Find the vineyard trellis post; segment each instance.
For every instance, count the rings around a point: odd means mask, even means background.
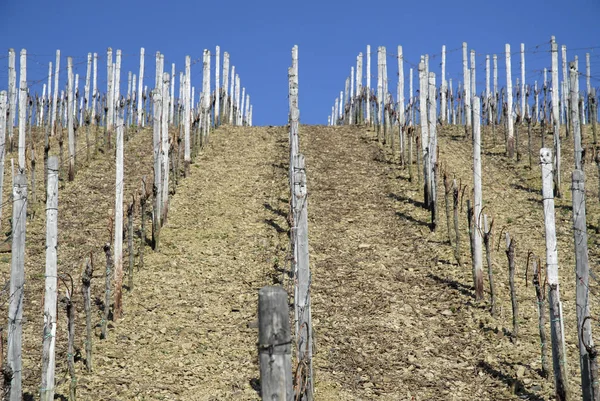
[[[261,396],[263,400],[270,400],[275,399],[283,401],[294,401],[291,358],[291,332],[289,322],[288,293],[281,287],[267,286],[259,289],[258,302],[258,345],[261,389]]]
[[[555,172],[554,177],[554,192],[556,197],[561,198],[561,154],[559,108],[559,89],[558,66],[558,46],[553,35],[552,35],[551,42],[552,70],[551,80],[552,80],[552,117],[554,146],[554,168]]]
[[[540,154],[542,177],[542,194],[544,215],[546,246],[546,263],[547,269],[548,299],[550,311],[550,315],[552,350],[553,367],[555,380],[555,390],[557,401],[566,401],[568,393],[567,370],[562,319],[562,311],[559,288],[557,243],[555,225],[554,195],[553,191],[552,150],[548,148],[541,148]]]
[[[473,231],[473,275],[476,300],[480,301],[484,298],[483,279],[483,261],[482,244],[483,240],[482,236],[483,230],[481,219],[482,207],[482,179],[481,156],[481,130],[480,126],[481,120],[481,105],[479,97],[476,96],[472,98],[473,116],[473,178],[474,185],[473,222],[474,226]]]
[[[58,160],[57,156],[51,156],[48,161],[48,177],[46,211],[46,262],[45,285],[44,314],[43,341],[42,370],[41,387],[40,392],[42,401],[50,401],[54,399],[55,372],[55,355],[57,312],[57,250],[58,228]]]
[[[10,401],[21,401],[22,395],[22,325],[24,301],[24,290],[25,276],[24,271],[27,201],[27,178],[23,172],[19,172],[14,178],[13,191],[12,236],[10,290],[8,321],[7,360],[8,367],[12,376],[10,394]]]
[[[18,155],[19,169],[25,172],[26,166],[25,154],[26,148],[26,141],[27,99],[28,95],[27,78],[27,69],[26,65],[27,61],[27,53],[25,49],[22,49],[20,53],[19,98],[19,127],[18,150]]]

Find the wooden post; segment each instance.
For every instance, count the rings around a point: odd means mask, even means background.
[[[54,399],[55,374],[55,355],[57,312],[57,261],[58,217],[58,159],[55,155],[48,159],[48,179],[46,205],[46,260],[44,312],[43,343],[42,368],[42,374],[40,395],[42,401],[50,401]]]
[[[561,49],[561,56],[562,74],[561,97],[561,118],[565,126],[568,122],[568,107],[567,107],[569,99],[569,79],[567,73],[567,61],[566,46],[562,44]]]
[[[191,111],[191,60],[190,56],[186,56],[185,67],[185,77],[184,102],[184,176],[188,176],[190,171],[191,155],[190,133]],[[156,101],[155,104],[155,114],[157,111],[158,104]],[[156,115],[155,118],[155,132],[156,130]],[[157,178],[155,170],[155,183]],[[156,140],[156,131],[155,133],[155,142]]]
[[[163,73],[162,113],[161,124],[162,124],[161,135],[162,148],[161,152],[162,168],[162,183],[161,187],[162,191],[161,200],[160,217],[161,225],[164,225],[168,209],[169,195],[169,136],[168,127],[169,105],[169,73]]]
[[[298,369],[302,369],[302,373],[297,372],[295,376],[302,381],[297,384],[305,383],[305,388],[301,388],[301,393],[305,396],[307,401],[311,401],[313,397],[312,352],[313,341],[312,337],[311,306],[310,288],[311,276],[309,262],[307,196],[305,162],[303,154],[298,154],[295,161],[294,184],[296,235],[295,241],[297,260],[296,284],[294,298],[296,322],[296,334]]]
[[[447,219],[448,241],[451,247],[453,243],[452,236],[453,238],[452,227],[452,222],[451,211],[450,198],[452,189],[451,188],[450,179],[447,171],[444,168],[443,173],[444,192],[446,215]]]
[[[446,63],[446,46],[444,45],[442,46],[441,63],[441,71],[440,94],[440,121],[443,125],[446,121],[446,109],[447,97],[446,99],[447,94],[445,73]]]
[[[574,152],[575,170],[582,170],[582,153],[583,153],[580,123],[579,116],[579,110],[578,99],[579,95],[576,91],[576,85],[575,83],[578,78],[578,72],[574,62],[570,62],[570,85],[571,89],[570,91],[571,113],[571,121],[574,144]]]
[[[473,221],[474,226],[473,233],[473,273],[476,301],[482,301],[484,296],[483,283],[483,277],[482,228],[481,220],[482,202],[482,179],[481,156],[481,136],[480,125],[481,119],[480,114],[481,106],[479,97],[474,96],[472,100],[473,112],[473,175],[474,188]]]
[[[113,79],[114,75],[113,70],[113,65],[112,48],[109,47],[107,50],[107,84],[106,103],[107,101],[106,129],[108,136],[108,147],[110,150],[110,140],[112,137],[112,133],[114,122],[114,96]]]
[[[551,330],[553,365],[555,380],[556,399],[562,401],[567,399],[568,391],[566,368],[566,358],[564,346],[564,334],[562,330],[562,313],[561,309],[558,276],[558,258],[555,225],[554,197],[553,192],[552,150],[548,148],[541,148],[540,155],[542,174],[542,195],[544,210],[546,249],[547,281],[549,288],[548,301],[549,299]]]
[[[541,269],[536,258],[533,254],[532,264],[533,262],[533,284],[536,292],[538,315],[539,319],[538,323],[541,345],[541,365],[542,363],[541,373],[542,377],[547,378],[549,374],[549,371],[547,357],[547,340],[545,326],[546,322],[545,313],[546,313],[545,306],[545,283],[541,278]],[[543,290],[540,282],[544,286]]]
[[[19,78],[20,82],[19,91],[19,137],[18,154],[19,168],[21,171],[25,171],[26,165],[25,155],[26,145],[26,139],[27,99],[28,95],[26,66],[27,58],[26,50],[22,49],[20,53],[20,74]]]
[[[465,125],[469,127],[471,126],[471,115],[472,117],[471,108],[471,96],[470,75],[468,65],[468,54],[467,43],[463,42],[462,46],[463,58],[463,73],[464,95],[465,121]]]
[[[68,180],[73,182],[75,174],[75,143],[74,120],[74,95],[73,80],[72,57],[67,57],[67,71],[68,83],[67,90],[68,112],[67,126],[68,130],[69,165],[68,174]]]
[[[366,103],[365,108],[366,106],[366,115],[367,123],[369,126],[372,124],[371,115],[370,105],[371,83],[371,49],[370,45],[367,45],[366,56],[366,100],[365,98]]]
[[[235,98],[235,91],[234,93],[235,85],[235,66],[232,66],[231,71],[230,95],[229,98],[229,110],[228,123],[235,126],[235,122],[233,118],[233,114]]]
[[[521,96],[520,101],[521,99],[520,110],[521,110],[520,114],[524,119],[525,115],[526,100],[525,95],[525,47],[524,43],[520,43],[520,63],[521,71],[520,92]]]
[[[27,202],[27,182],[26,175],[20,171],[14,178],[13,193],[12,236],[11,266],[9,308],[8,318],[7,363],[12,373],[10,396],[10,401],[20,401],[22,397],[22,323],[24,303],[24,292],[25,274],[24,270]]]
[[[506,154],[507,152],[507,157],[512,159],[514,156],[515,147],[515,143],[513,121],[513,116],[512,112],[513,108],[513,97],[511,63],[511,59],[510,44],[506,44],[505,47],[506,69],[506,73],[507,85],[506,89],[507,99],[507,146]]]
[[[140,50],[140,59],[139,76],[138,85],[137,108],[137,126],[139,127],[143,126],[143,112],[142,114],[143,100],[142,95],[143,91],[144,73],[145,49],[142,47]]]
[[[152,97],[153,101],[153,143],[154,169],[154,177],[153,194],[154,200],[153,217],[152,234],[154,250],[158,250],[161,224],[162,188],[161,189],[162,182],[161,159],[160,155],[161,143],[161,123],[162,101],[162,94],[158,88],[153,91]],[[185,146],[189,146],[189,130],[186,137],[188,140]],[[190,103],[187,102],[187,110],[189,114]],[[189,129],[189,119],[186,119],[187,128]],[[189,147],[186,147],[186,152],[189,152]],[[186,160],[184,163],[189,164]]]
[[[88,374],[92,372],[93,329],[92,320],[91,297],[91,280],[93,276],[93,266],[91,258],[86,258],[84,271],[81,278],[82,284],[81,290],[84,302],[84,309],[86,317],[86,334],[85,347],[86,355],[85,363]]]
[[[554,192],[556,197],[561,198],[561,148],[560,131],[559,108],[559,90],[558,67],[558,46],[553,36],[551,40],[552,68],[552,122],[553,126],[554,148],[555,159],[554,160]]]
[[[518,333],[518,307],[515,283],[514,277],[515,275],[515,243],[514,239],[511,239],[509,234],[510,233],[506,232],[506,253],[508,261],[509,269],[509,283],[511,296],[511,300],[513,320],[513,329],[511,335],[512,341],[515,342],[517,341]]]
[[[289,318],[288,299],[286,291],[280,287],[266,286],[259,289],[258,314],[259,329],[258,336],[261,393],[262,400],[272,400],[293,401],[294,397],[292,377],[291,356],[291,332],[289,324]]]
[[[216,128],[220,123],[220,65],[220,47],[216,45],[215,54],[215,92],[214,115],[214,124]]]
[[[423,166],[422,166],[424,178],[424,203],[428,208],[430,204],[429,196],[430,198],[430,180],[428,175],[429,171],[429,158],[428,154],[429,146],[428,123],[427,105],[428,87],[428,79],[425,73],[425,63],[422,57],[419,66],[419,108],[421,131],[421,145]]]
[[[134,196],[131,203],[127,209],[127,222],[128,244],[128,262],[129,260],[128,269],[128,291],[132,292],[133,288],[134,261],[133,235],[134,237],[133,222],[133,216],[135,204],[135,198]]]
[[[224,52],[223,61],[223,83],[222,88],[224,94],[223,95],[222,104],[223,102],[221,116],[221,123],[230,122],[226,119],[227,107],[229,99],[229,95],[228,91],[229,87],[229,62],[230,57],[228,52]]]
[[[588,318],[590,314],[589,301],[589,272],[586,217],[584,174],[582,170],[576,168],[572,175],[572,197],[573,219],[573,229],[575,248],[576,270],[576,294],[577,330],[579,341],[580,363],[583,396],[583,400],[592,400],[595,393],[594,386],[597,394],[598,383],[594,383],[594,378],[590,375],[593,370],[597,371],[597,366],[592,367],[592,364],[596,364],[595,356],[591,355],[588,350],[593,347],[591,324]]]
[[[124,148],[123,127],[123,105],[121,100],[118,100],[116,136],[116,167],[115,190],[114,247],[114,258],[115,268],[114,272],[115,286],[115,296],[113,318],[116,321],[121,318],[122,312],[122,295],[123,273],[123,195],[124,186],[123,155]],[[119,58],[121,52],[117,51],[117,57]]]
[[[428,123],[429,145],[428,155],[430,159],[428,165],[429,171],[428,173],[430,182],[429,187],[431,219],[431,229],[435,231],[437,224],[437,167],[437,155],[438,151],[437,146],[437,134],[436,130],[437,120],[437,112],[436,108],[437,104],[435,99],[436,87],[435,73],[431,72],[430,71],[428,79],[428,90],[429,94],[428,99]]]
[[[7,118],[8,106],[9,106],[7,102],[8,98],[6,91],[0,91],[0,228],[1,226],[1,220],[3,209],[3,200],[4,176],[4,166],[6,150],[6,145]]]
[[[494,110],[497,114],[498,96],[498,73],[497,56],[495,53],[492,57],[493,63],[493,89],[492,98],[493,96],[492,102],[494,106]],[[497,123],[497,116],[495,113],[493,116],[493,122],[494,128]]]
[[[96,120],[96,103],[99,96],[97,92],[97,61],[98,57],[97,53],[93,53],[93,79],[92,96],[92,100],[91,121],[92,125],[97,125]]]
[[[139,256],[139,263],[138,270],[144,267],[144,249],[146,245],[146,233],[145,229],[146,215],[146,203],[148,198],[150,194],[146,185],[146,178],[145,175],[142,179],[142,185],[140,199],[141,228]]]
[[[171,76],[172,78],[169,84],[170,91],[169,102],[169,116],[168,123],[172,125],[174,123],[175,105],[175,76],[176,78],[175,71],[175,63],[172,63],[171,67]]]
[[[401,164],[406,165],[406,150],[405,125],[405,100],[404,91],[405,91],[404,84],[404,70],[403,66],[404,62],[402,46],[398,46],[398,80],[397,99],[398,103],[397,107],[399,131],[400,152]],[[361,61],[361,70],[362,68],[362,59]]]
[[[459,218],[458,214],[459,210],[459,192],[460,190],[457,184],[456,178],[454,179],[452,188],[453,192],[453,206],[454,226],[456,238],[455,241],[454,255],[457,262],[462,267],[462,262],[460,248],[460,241]]]
[[[17,78],[16,69],[16,57],[15,50],[11,48],[8,52],[8,122],[8,131],[9,139],[11,143],[11,152],[12,150],[13,133],[16,121],[17,103],[17,85],[16,76]]]
[[[485,69],[486,80],[485,95],[485,100],[484,104],[486,117],[486,124],[490,126],[491,120],[491,107],[490,84],[490,56],[486,54]]]

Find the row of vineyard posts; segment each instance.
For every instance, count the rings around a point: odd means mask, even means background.
[[[98,86],[98,53],[88,53],[83,97],[79,91],[79,75],[74,73],[73,57],[67,57],[67,83],[60,80],[61,53],[57,49],[55,64],[49,63],[48,75],[41,94],[33,93],[34,84],[41,82],[27,79],[27,51],[21,50],[18,90],[14,49],[8,53],[8,91],[0,91],[0,217],[3,205],[12,203],[11,262],[6,361],[3,365],[3,399],[22,400],[22,338],[23,310],[28,307],[24,297],[25,275],[25,238],[29,204],[44,201],[36,197],[36,150],[43,138],[46,215],[46,261],[44,311],[42,370],[40,377],[40,399],[54,400],[56,383],[57,311],[60,285],[66,286],[61,301],[66,309],[68,340],[67,364],[70,377],[70,400],[76,400],[77,381],[74,356],[75,322],[75,304],[82,305],[86,316],[85,365],[88,372],[93,372],[92,355],[96,311],[92,311],[91,290],[94,267],[92,254],[100,249],[83,249],[79,263],[83,268],[79,288],[82,295],[81,303],[77,298],[76,283],[66,265],[59,264],[58,225],[61,208],[59,202],[59,177],[75,180],[78,170],[84,169],[91,160],[105,154],[116,164],[114,214],[111,219],[107,242],[103,248],[106,264],[100,338],[107,338],[108,319],[119,320],[123,314],[124,243],[128,250],[128,289],[132,292],[136,252],[138,256],[137,269],[142,268],[146,234],[145,222],[150,216],[152,223],[152,248],[159,250],[160,229],[167,220],[170,195],[174,193],[180,177],[190,175],[190,167],[199,151],[208,143],[211,130],[222,125],[252,125],[252,104],[226,51],[222,56],[218,45],[213,59],[209,50],[204,50],[202,58],[192,62],[191,56],[186,56],[184,70],[179,73],[179,95],[175,97],[176,81],[175,63],[171,64],[171,73],[165,72],[165,55],[157,51],[154,89],[149,90],[145,78],[145,48],[139,52],[139,75],[128,73],[126,97],[121,94],[121,51],[117,50],[113,61],[113,50],[108,48],[106,58],[106,92],[102,94]],[[125,188],[123,157],[126,141],[139,134],[153,143],[153,171],[143,178],[139,188]],[[17,169],[12,169],[12,197],[7,202],[1,200],[5,160],[15,149],[18,153]],[[199,101],[195,102],[191,66],[202,61],[202,84]],[[137,252],[134,243],[134,213],[137,209],[140,214],[140,239]],[[64,156],[65,125],[69,153]],[[214,75],[211,75],[211,59],[215,61]],[[124,230],[124,216],[128,224]],[[152,201],[151,211],[146,209]]]
[[[313,367],[312,361],[313,351],[313,333],[311,319],[311,302],[310,291],[311,275],[309,265],[308,226],[308,197],[306,180],[305,157],[300,151],[298,92],[298,45],[292,48],[292,65],[288,70],[289,92],[289,160],[290,215],[291,275],[294,285],[293,304],[295,333],[292,340],[288,293],[282,286],[267,286],[260,289],[258,303],[259,332],[258,338],[261,391],[261,399],[297,400],[312,401],[314,396]],[[295,359],[292,370],[292,344],[295,344]]]
[[[520,47],[520,76],[513,88],[510,44],[505,45],[506,87],[498,89],[498,55],[485,56],[485,89],[479,95],[476,88],[476,50],[468,51],[467,43],[462,44],[463,81],[454,92],[452,79],[446,81],[446,45],[441,48],[441,80],[436,86],[436,74],[429,69],[429,55],[422,55],[418,64],[418,96],[413,89],[413,67],[409,71],[409,99],[405,101],[404,59],[402,46],[398,46],[397,58],[398,66],[397,95],[395,101],[388,87],[386,47],[379,47],[377,51],[377,88],[371,88],[371,47],[366,48],[366,72],[363,76],[363,54],[359,53],[345,82],[345,88],[335,100],[328,118],[328,125],[365,125],[374,127],[379,143],[390,148],[394,158],[399,157],[400,166],[408,169],[411,183],[415,181],[413,170],[416,163],[417,180],[422,187],[425,207],[431,211],[431,231],[439,227],[438,193],[440,169],[437,130],[446,126],[464,126],[465,139],[471,139],[473,146],[473,198],[467,200],[467,213],[475,295],[477,301],[484,301],[483,245],[485,249],[489,277],[491,313],[496,314],[495,292],[491,258],[491,239],[493,223],[483,211],[481,152],[481,122],[488,126],[495,146],[497,131],[504,131],[505,157],[521,161],[524,152],[520,147],[519,130],[527,129],[529,167],[533,169],[532,126],[541,130],[540,158],[546,249],[546,279],[542,279],[542,265],[536,256],[530,253],[527,261],[533,265],[533,280],[538,304],[543,376],[549,375],[545,330],[547,306],[549,310],[553,370],[556,400],[578,398],[569,392],[567,383],[563,312],[559,289],[558,260],[554,213],[554,197],[561,197],[561,139],[573,138],[575,157],[571,186],[576,268],[576,298],[577,328],[583,400],[600,400],[600,389],[596,356],[597,351],[593,343],[589,299],[589,273],[583,163],[582,126],[590,123],[592,131],[592,150],[600,174],[600,154],[597,140],[598,102],[596,91],[591,84],[590,53],[586,54],[586,92],[580,91],[578,57],[568,63],[566,46],[562,46],[562,80],[559,79],[559,55],[557,41],[552,37],[549,43],[536,46],[533,52],[550,53],[549,68],[543,69],[543,84],[525,85],[525,44]],[[463,264],[460,255],[459,206],[467,188],[450,177],[450,172],[442,171],[449,243],[455,247],[454,254],[458,264]],[[515,270],[515,239],[506,231],[506,252],[508,260],[513,319],[512,339],[516,340],[518,333],[518,307],[514,280]],[[545,144],[547,131],[552,131],[552,144]],[[490,73],[494,79],[491,87]],[[561,124],[565,128],[561,136]]]

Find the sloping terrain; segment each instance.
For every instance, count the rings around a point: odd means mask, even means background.
[[[314,368],[317,400],[459,400],[552,399],[553,382],[540,376],[540,345],[534,289],[524,281],[528,251],[544,258],[545,250],[537,150],[530,170],[526,153],[520,162],[506,161],[501,144],[494,145],[489,132],[484,131],[483,192],[485,212],[495,219],[492,256],[498,300],[498,315],[490,316],[486,281],[486,302],[474,302],[465,210],[460,213],[463,267],[457,264],[448,240],[441,174],[439,184],[439,226],[434,233],[429,228],[430,213],[424,208],[422,186],[400,164],[397,156],[378,142],[372,128],[300,126],[300,150],[305,153],[309,196],[309,236],[312,277],[312,310],[315,339]],[[259,400],[256,316],[258,288],[281,283],[291,293],[287,215],[289,210],[287,127],[223,127],[211,134],[211,142],[198,154],[189,177],[182,179],[170,204],[168,221],[162,229],[160,249],[155,252],[146,244],[143,268],[134,270],[134,290],[124,292],[124,317],[109,324],[108,340],[94,339],[94,372],[87,374],[78,352],[76,364],[80,400]],[[59,210],[59,270],[74,277],[77,314],[76,349],[84,351],[84,318],[79,286],[83,257],[94,251],[94,324],[99,325],[102,318],[105,259],[100,247],[109,240],[110,214],[114,206],[114,164],[110,151],[81,168],[74,183],[61,183]],[[37,399],[41,358],[45,224],[43,203],[31,203],[35,214],[28,223],[25,308],[24,375],[26,394]],[[572,165],[572,146],[566,140],[563,149],[563,199],[557,200],[557,228],[570,386],[573,393],[578,394],[579,371],[576,341],[569,170]],[[464,204],[472,186],[472,147],[459,128],[442,128],[440,134],[440,166],[466,185]],[[134,135],[125,147],[126,205],[138,190],[142,176],[151,174],[151,138],[147,130]],[[593,272],[599,259],[597,172],[588,155],[586,163],[590,260]],[[502,234],[508,231],[517,243],[517,287],[520,331],[517,343],[511,342],[512,318],[508,288],[508,270]],[[57,342],[58,397],[67,397],[65,314],[61,306]],[[0,257],[3,279],[8,280],[10,253]],[[598,314],[597,283],[592,279],[592,314]],[[136,237],[134,246],[137,266],[140,240]],[[140,222],[138,209],[134,227],[139,230]]]

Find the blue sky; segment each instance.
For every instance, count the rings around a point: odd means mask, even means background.
[[[478,89],[484,87],[484,54],[499,54],[500,84],[504,82],[504,43],[510,43],[515,52],[523,41],[530,52],[537,44],[541,50],[548,49],[550,36],[555,35],[559,44],[567,45],[569,60],[577,53],[580,58],[580,69],[584,69],[585,51],[592,53],[592,85],[600,87],[600,0],[488,1],[484,0],[450,1],[382,1],[374,2],[310,0],[297,2],[270,1],[125,1],[106,0],[99,2],[77,1],[0,0],[0,90],[7,87],[7,49],[28,49],[28,82],[46,81],[48,61],[54,62],[55,49],[61,49],[61,86],[65,81],[66,56],[73,56],[79,75],[85,76],[85,60],[88,52],[96,52],[105,57],[107,47],[123,50],[122,93],[126,90],[126,75],[129,70],[138,73],[140,46],[146,49],[146,84],[152,86],[154,73],[154,52],[159,51],[165,54],[166,65],[175,62],[178,72],[183,67],[185,54],[199,60],[205,47],[213,52],[216,45],[228,51],[254,106],[254,125],[281,125],[287,123],[287,68],[291,62],[291,47],[299,44],[299,73],[301,122],[309,124],[325,124],[335,98],[342,88],[359,51],[365,53],[367,43],[372,46],[372,75],[376,74],[376,47],[382,45],[394,56],[399,43],[403,46],[406,62],[416,64],[421,54],[431,54],[430,70],[439,73],[439,55],[443,44],[450,50],[459,48],[464,40],[478,53],[477,64],[481,66],[477,73]],[[541,68],[550,66],[550,53],[540,52],[526,54],[527,81],[541,80]],[[457,82],[461,74],[461,50],[447,54],[447,76]],[[387,56],[391,92],[395,95],[396,58]],[[201,88],[202,63],[192,66],[192,85]],[[105,59],[99,59],[99,86],[105,89]],[[519,74],[519,59],[515,56],[512,63],[514,80]]]

